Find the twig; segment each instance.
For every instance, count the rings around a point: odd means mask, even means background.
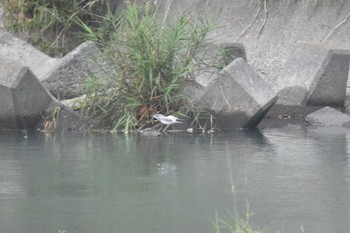
[[[257,18],[262,8],[262,5],[261,5],[255,15],[251,23],[243,30],[239,36],[240,37],[242,37],[252,25],[253,25]]]
[[[267,4],[267,0],[264,0],[264,6],[265,18],[262,26],[261,27],[261,28],[258,34],[258,39],[259,37],[261,34],[261,33],[263,30],[266,24],[268,16]]]
[[[342,21],[333,28],[328,34],[322,42],[323,43],[333,34],[335,30],[339,28],[342,24],[346,23],[350,16],[350,10],[349,12],[346,17],[345,17],[343,21]]]
[[[229,151],[229,149],[226,141],[225,143],[225,152],[227,153],[225,153],[227,157],[227,161],[229,172],[230,179],[231,191],[234,203],[235,203],[235,189],[233,177],[232,167]]]
[[[229,109],[230,111],[232,107],[226,97],[223,90],[222,85],[220,82],[220,87],[222,96],[224,99],[226,103],[229,107]]]

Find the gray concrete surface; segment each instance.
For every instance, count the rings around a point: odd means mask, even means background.
[[[342,23],[350,11],[350,2],[340,6],[324,5],[316,8],[304,5],[305,1],[298,1],[292,5],[287,4],[288,1],[267,1],[267,8],[268,16],[263,9],[253,4],[258,1],[234,0],[220,0],[216,1],[206,0],[198,0],[190,1],[182,0],[172,1],[172,6],[169,15],[176,14],[188,8],[192,15],[202,15],[214,19],[216,23],[216,28],[210,35],[210,41],[214,43],[230,43],[232,42],[244,44],[248,64],[250,64],[255,70],[269,85],[274,86],[276,81],[282,74],[284,65],[292,53],[302,45],[307,44],[315,45],[320,47],[324,46],[336,50],[350,50],[350,19]],[[287,108],[281,105],[274,105],[268,114],[270,116],[277,116],[287,114],[290,116],[303,116],[310,112],[310,108],[303,109]],[[350,93],[349,88],[350,84],[348,79],[347,88],[347,96]],[[350,97],[345,102],[345,106],[350,106]],[[162,6],[164,10],[166,4]]]
[[[309,124],[317,126],[346,126],[346,125],[350,126],[350,116],[335,109],[327,106],[319,110],[314,112],[307,115],[305,119]]]
[[[42,117],[41,113],[45,111],[50,104],[54,101],[52,97],[46,89],[42,86],[40,82],[30,70],[29,68],[4,59],[0,59],[0,115],[0,129],[34,129],[38,122]]]
[[[54,100],[43,113],[43,117],[38,123],[37,128],[43,129],[44,132],[49,133],[55,133],[76,132],[80,132],[84,130],[87,125],[87,119],[83,116],[73,111],[71,108],[67,107],[60,102],[56,100]],[[53,112],[56,112],[55,119],[53,119]],[[51,127],[46,127],[50,124],[47,124],[52,122]]]
[[[273,91],[271,87],[265,83],[265,81],[259,77],[243,58],[237,58],[222,70],[214,81],[210,82],[199,97],[191,100],[192,104],[197,107],[207,110],[216,117],[218,127],[223,130],[226,130],[234,128],[252,128],[257,126],[270,108],[277,101],[277,93]]]
[[[296,50],[289,58],[282,69],[280,76],[277,77],[273,85],[274,88],[278,93],[279,98],[276,104],[291,105],[329,106],[340,107],[344,106],[346,91],[350,58],[350,50],[334,50],[324,46],[306,45],[301,45]]]
[[[0,56],[21,65],[29,67],[39,80],[42,80],[43,78],[52,68],[60,60],[58,59],[49,57],[49,56],[43,53],[39,50],[22,40],[5,31],[0,29]]]
[[[100,77],[104,77],[108,75],[112,75],[113,71],[107,60],[94,42],[84,42],[72,51],[56,62],[51,68],[41,79],[42,84],[56,97],[60,99],[68,99],[77,97],[83,95],[84,91],[84,87],[87,78]]]
[[[265,25],[264,23],[266,14],[262,8],[259,12],[259,7],[254,4],[258,1],[236,0],[195,0],[191,1],[183,0],[172,1],[169,15],[176,14],[186,9],[190,9],[191,14],[203,15],[216,20],[216,28],[211,34],[211,41],[218,42],[238,42],[243,44],[246,50],[248,63],[254,67],[261,77],[265,79],[268,83],[273,84],[277,77],[279,76],[284,64],[290,55],[301,44],[308,43],[325,45],[334,49],[350,49],[350,20],[339,27],[324,41],[328,34],[341,22],[342,22],[350,11],[350,2],[340,7],[332,6],[321,6],[316,8],[305,6],[303,1],[298,1],[292,5],[287,4],[288,1],[267,1],[267,7],[268,15]],[[164,9],[167,1],[159,1]],[[254,18],[257,13],[255,21]]]
[[[90,42],[85,42],[69,53],[62,58],[52,58],[43,53],[26,42],[5,31],[0,29],[0,57],[6,58],[8,60],[28,67],[49,91],[58,99],[67,99],[77,97],[83,95],[83,86],[86,82],[86,78],[106,75],[106,71],[112,73],[111,67],[102,53],[94,43]]]
[[[40,81],[31,70],[27,67],[4,58],[0,57],[0,130],[35,130],[38,126],[43,128],[44,124],[48,117],[52,117],[52,113],[56,108],[60,108],[60,111],[55,120],[55,126],[52,130],[52,132],[74,131],[79,131],[86,123],[86,119],[78,115],[55,99],[41,83]]]
[[[350,20],[339,27],[324,41],[327,36],[338,24],[342,22],[350,11],[350,2],[340,7],[332,6],[320,6],[315,9],[304,5],[304,1],[298,1],[292,5],[288,5],[287,1],[267,1],[267,6],[268,16],[264,27],[262,31],[261,30],[265,20],[265,13],[263,8],[259,12],[259,8],[255,3],[258,1],[236,0],[219,0],[215,1],[211,0],[172,0],[170,6],[169,17],[176,15],[187,8],[192,15],[204,15],[215,22],[215,28],[212,32],[210,41],[217,43],[229,43],[236,42],[241,43],[245,46],[248,63],[253,66],[262,78],[269,83],[273,84],[276,77],[278,77],[284,64],[290,55],[298,46],[301,43],[323,44],[336,49],[350,49]],[[160,8],[164,12],[168,1],[158,1]],[[256,20],[253,19],[257,13]]]

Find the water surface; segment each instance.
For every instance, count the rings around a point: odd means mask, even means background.
[[[343,233],[350,232],[350,173],[349,160],[350,146],[349,142],[350,130],[294,127],[281,129],[269,129],[250,131],[237,131],[227,134],[202,135],[178,134],[163,135],[159,137],[144,137],[120,135],[78,134],[66,134],[62,136],[47,137],[42,134],[31,135],[26,139],[19,133],[0,133],[0,233],[46,233],[64,230],[68,233],[110,233],[114,232],[129,233],[146,233],[213,232],[213,223],[216,214],[225,219],[233,215],[234,208],[244,217],[248,205],[253,216],[249,219],[253,225],[268,232]]]

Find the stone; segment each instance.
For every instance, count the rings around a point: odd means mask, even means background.
[[[161,133],[159,131],[152,128],[146,128],[144,129],[139,131],[139,133],[141,136],[152,137],[156,137],[161,135]]]
[[[70,99],[62,100],[61,102],[62,104],[70,109],[74,110],[78,110],[82,109],[83,105],[87,98],[86,94],[81,96]]]
[[[257,126],[271,107],[277,100],[277,93],[262,79],[254,71],[246,62],[243,58],[237,58],[222,70],[214,81],[210,82],[199,97],[193,98],[195,95],[189,96],[190,102],[196,107],[204,109],[208,111],[214,116],[216,117],[218,127],[223,130],[238,128],[253,128]],[[192,93],[199,93],[199,90],[196,90]]]
[[[4,59],[0,59],[0,115],[0,129],[17,129],[30,130],[34,129],[38,122],[42,117],[42,112],[46,110],[48,106],[52,103],[53,99],[49,92],[45,89],[35,75],[29,68]]]
[[[61,59],[56,64],[42,79],[43,84],[57,99],[71,99],[83,95],[84,88],[84,84],[86,84],[86,79],[90,77],[104,77],[108,74],[106,72],[112,72],[111,67],[95,43],[87,41],[83,43],[75,49],[66,55]]]
[[[350,116],[347,114],[341,112],[331,107],[328,106],[307,115],[305,119],[306,122],[312,125],[321,126],[346,126],[350,124]]]
[[[274,88],[278,93],[279,98],[276,104],[289,105],[326,106],[339,107],[343,107],[346,94],[346,89],[348,77],[350,56],[350,50],[337,50],[329,48],[325,46],[318,45],[302,44],[290,57],[285,64],[281,73],[275,83]]]

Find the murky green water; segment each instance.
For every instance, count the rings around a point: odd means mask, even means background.
[[[64,230],[68,233],[208,233],[213,232],[213,223],[216,213],[223,218],[230,217],[235,205],[243,217],[248,202],[250,210],[254,215],[250,219],[253,224],[261,229],[269,229],[269,232],[342,233],[350,232],[350,130],[330,129],[306,129],[293,127],[284,129],[269,129],[258,131],[239,131],[228,134],[206,135],[174,134],[148,138],[120,135],[89,135],[67,134],[62,137],[46,137],[42,134],[30,135],[28,139],[24,139],[21,134],[9,133],[0,133],[0,233],[49,233]]]

